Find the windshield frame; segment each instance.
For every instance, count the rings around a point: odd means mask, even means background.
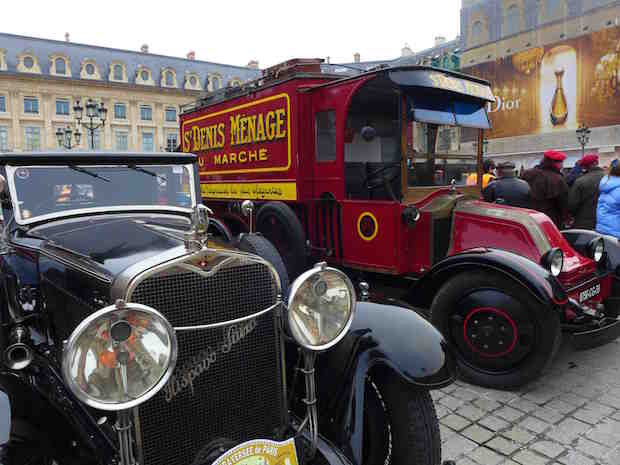
[[[157,166],[170,166],[175,165],[184,167],[189,172],[191,207],[181,207],[170,205],[141,205],[101,206],[85,208],[71,209],[36,216],[26,219],[22,218],[18,202],[19,198],[15,184],[15,172],[21,168],[35,169],[40,168],[49,168],[55,166],[70,169],[71,163],[67,163],[51,165],[45,164],[21,165],[5,165],[8,187],[11,199],[14,221],[21,226],[57,219],[82,215],[102,213],[117,213],[139,211],[152,211],[175,212],[190,216],[197,202],[195,163],[132,163],[128,158],[128,163],[115,163],[111,164],[97,163],[82,163],[73,165],[84,168],[105,167],[126,167],[131,164],[142,167]]]

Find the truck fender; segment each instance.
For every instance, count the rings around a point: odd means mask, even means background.
[[[369,302],[358,302],[356,310],[356,315],[347,336],[333,348],[319,356],[317,362],[320,411],[330,412],[322,420],[322,430],[327,430],[327,436],[340,445],[345,454],[357,465],[361,465],[363,445],[364,400],[367,375],[374,369],[388,371],[390,376],[396,376],[421,389],[435,389],[443,387],[454,381],[456,374],[456,366],[454,357],[442,335],[425,319],[412,309]],[[334,392],[334,386],[340,386],[339,392]]]
[[[446,258],[438,263],[420,280],[412,286],[405,299],[409,304],[430,308],[435,295],[444,284],[455,275],[473,270],[487,270],[500,273],[515,281],[528,291],[547,309],[552,309],[568,303],[568,295],[555,277],[541,265],[514,253],[505,250],[481,248],[467,251]]]
[[[591,240],[598,238],[603,238],[607,257],[606,266],[607,270],[616,274],[616,276],[620,276],[620,239],[613,236],[601,234],[595,231],[587,230],[572,229],[562,231],[563,236],[571,245],[577,251],[584,256],[588,256],[587,247]]]

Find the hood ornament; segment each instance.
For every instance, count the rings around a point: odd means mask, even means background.
[[[199,250],[207,246],[208,238],[209,216],[214,212],[203,204],[197,204],[194,208],[191,217],[191,230],[186,234],[185,241],[186,248],[193,250]]]

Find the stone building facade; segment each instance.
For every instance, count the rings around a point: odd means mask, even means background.
[[[544,73],[545,58],[555,53],[573,53],[575,57],[575,102],[578,113],[572,123],[553,127],[548,130],[539,129],[508,137],[491,137],[487,146],[488,156],[519,161],[526,168],[536,163],[543,151],[552,148],[568,152],[570,165],[582,154],[575,132],[576,127],[582,124],[592,127],[592,132],[586,150],[598,152],[606,162],[620,155],[620,118],[615,116],[615,95],[601,100],[596,111],[608,117],[595,118],[583,108],[592,103],[586,102],[597,90],[588,80],[598,73],[597,62],[606,53],[615,56],[614,60],[620,60],[620,44],[616,38],[620,24],[620,2],[611,0],[463,0],[461,12],[461,68],[463,72],[485,76],[480,70],[502,68],[502,82],[492,82],[495,94],[501,96],[504,91],[510,92],[526,79],[525,74]],[[600,36],[608,42],[609,52],[599,50],[595,57],[585,56],[597,47]],[[523,123],[507,117],[501,120],[504,125]],[[510,65],[514,68],[515,78],[511,80],[505,74]],[[521,95],[530,97],[530,89],[520,88]],[[544,93],[540,85],[532,91]],[[593,120],[603,119],[606,123],[596,124]],[[541,102],[541,112],[547,111]],[[490,110],[497,110],[497,106],[491,106]],[[545,104],[543,95],[539,100]],[[521,120],[530,117],[521,115]],[[560,74],[569,72],[562,69]],[[565,81],[570,78],[563,75]]]
[[[156,151],[174,147],[178,144],[178,117],[180,106],[196,99],[201,93],[229,86],[236,86],[259,77],[258,62],[252,61],[245,67],[199,61],[191,51],[185,59],[151,54],[145,45],[137,52],[79,44],[66,41],[48,40],[0,33],[0,151],[33,151],[57,148],[56,130],[75,123],[73,108],[77,100],[83,107],[89,97],[98,103],[103,103],[108,110],[105,125],[95,133],[94,147],[98,149],[127,151],[132,150]],[[93,145],[87,131],[81,127],[82,137],[80,147],[88,148]]]

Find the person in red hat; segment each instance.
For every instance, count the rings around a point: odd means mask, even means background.
[[[531,208],[544,213],[560,228],[567,213],[568,199],[568,186],[562,173],[563,163],[567,156],[562,152],[554,150],[549,150],[544,153],[543,159],[539,165],[524,172],[523,178],[530,186]]]
[[[576,229],[586,229],[593,230],[596,226],[596,212],[599,195],[599,185],[605,173],[599,166],[599,156],[593,153],[588,153],[578,162],[585,173],[577,179],[571,187],[569,192],[568,209],[575,219],[573,226]]]

